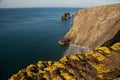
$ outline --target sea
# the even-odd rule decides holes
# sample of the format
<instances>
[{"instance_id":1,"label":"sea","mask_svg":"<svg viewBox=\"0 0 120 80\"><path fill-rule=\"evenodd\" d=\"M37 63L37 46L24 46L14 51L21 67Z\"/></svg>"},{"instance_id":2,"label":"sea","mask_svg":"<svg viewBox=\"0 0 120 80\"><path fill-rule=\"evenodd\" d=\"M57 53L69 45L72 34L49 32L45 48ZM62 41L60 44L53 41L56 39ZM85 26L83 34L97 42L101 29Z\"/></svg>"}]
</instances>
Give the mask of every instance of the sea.
<instances>
[{"instance_id":1,"label":"sea","mask_svg":"<svg viewBox=\"0 0 120 80\"><path fill-rule=\"evenodd\" d=\"M24 68L28 66L29 64L33 64L38 63L36 62L40 60L45 61L51 60L55 61L58 60L63 56L66 49L66 47L62 46L61 47L58 43L58 39L59 40L68 32L71 27L73 23L73 19L72 18L68 20L61 20L60 18L61 14L65 12L69 12L71 15L75 12L83 8L0 8L0 80L8 80L8 78L19 71L19 70Z\"/></svg>"}]
</instances>

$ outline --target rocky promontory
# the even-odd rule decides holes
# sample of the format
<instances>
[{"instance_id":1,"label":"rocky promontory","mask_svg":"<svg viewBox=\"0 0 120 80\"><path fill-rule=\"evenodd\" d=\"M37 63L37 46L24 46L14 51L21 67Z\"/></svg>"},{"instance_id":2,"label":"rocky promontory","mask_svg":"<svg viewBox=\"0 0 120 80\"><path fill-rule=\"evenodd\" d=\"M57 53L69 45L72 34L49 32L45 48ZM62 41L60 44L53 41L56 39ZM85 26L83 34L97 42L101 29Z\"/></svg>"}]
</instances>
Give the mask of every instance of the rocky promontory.
<instances>
[{"instance_id":1,"label":"rocky promontory","mask_svg":"<svg viewBox=\"0 0 120 80\"><path fill-rule=\"evenodd\" d=\"M97 6L99 7L90 8L78 11L79 12L75 13L74 19L74 23L72 27L68 33L59 41L59 44L64 45L70 45L75 44L73 45L78 45L87 49L89 49L89 51L93 49L102 45L108 41L109 41L119 32L120 28L120 4L113 4L113 5ZM112 45L114 41L109 42L110 44L111 45Z\"/></svg>"}]
</instances>

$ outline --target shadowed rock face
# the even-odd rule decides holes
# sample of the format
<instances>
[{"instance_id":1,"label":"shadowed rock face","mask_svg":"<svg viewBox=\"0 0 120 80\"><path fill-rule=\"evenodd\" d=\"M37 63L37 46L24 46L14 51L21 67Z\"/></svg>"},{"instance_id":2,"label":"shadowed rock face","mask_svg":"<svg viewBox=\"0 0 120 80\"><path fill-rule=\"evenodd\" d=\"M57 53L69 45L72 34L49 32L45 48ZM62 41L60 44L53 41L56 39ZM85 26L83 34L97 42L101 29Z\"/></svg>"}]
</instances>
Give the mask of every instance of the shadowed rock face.
<instances>
[{"instance_id":1,"label":"shadowed rock face","mask_svg":"<svg viewBox=\"0 0 120 80\"><path fill-rule=\"evenodd\" d=\"M26 68L21 70L16 74L15 74L8 80L117 80L118 77L120 80L120 42L119 42L108 48L106 47L101 47L97 48L90 52L88 52L85 54L81 54L65 56L58 61L38 61L38 63L36 64L32 64L30 65Z\"/></svg>"},{"instance_id":2,"label":"shadowed rock face","mask_svg":"<svg viewBox=\"0 0 120 80\"><path fill-rule=\"evenodd\" d=\"M113 5L109 5L97 7L86 9L78 11L76 15L74 17L74 23L72 27L68 33L59 41L59 44L63 45L67 45L71 44L70 45L74 44L75 45L80 45L78 46L89 48L87 49L91 50L102 45L107 41L111 40L117 33L120 29L120 4L115 4Z\"/></svg>"}]
</instances>

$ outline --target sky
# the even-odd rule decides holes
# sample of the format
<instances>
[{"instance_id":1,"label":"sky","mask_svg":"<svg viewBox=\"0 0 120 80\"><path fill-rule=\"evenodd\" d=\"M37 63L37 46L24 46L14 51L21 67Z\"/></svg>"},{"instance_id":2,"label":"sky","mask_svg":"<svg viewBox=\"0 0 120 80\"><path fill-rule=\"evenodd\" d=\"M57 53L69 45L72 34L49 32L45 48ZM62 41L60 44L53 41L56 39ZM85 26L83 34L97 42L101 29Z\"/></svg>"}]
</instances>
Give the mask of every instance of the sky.
<instances>
[{"instance_id":1,"label":"sky","mask_svg":"<svg viewBox=\"0 0 120 80\"><path fill-rule=\"evenodd\" d=\"M101 5L109 4L120 3L120 0L0 0L0 8L14 8L29 7L89 7Z\"/></svg>"}]
</instances>

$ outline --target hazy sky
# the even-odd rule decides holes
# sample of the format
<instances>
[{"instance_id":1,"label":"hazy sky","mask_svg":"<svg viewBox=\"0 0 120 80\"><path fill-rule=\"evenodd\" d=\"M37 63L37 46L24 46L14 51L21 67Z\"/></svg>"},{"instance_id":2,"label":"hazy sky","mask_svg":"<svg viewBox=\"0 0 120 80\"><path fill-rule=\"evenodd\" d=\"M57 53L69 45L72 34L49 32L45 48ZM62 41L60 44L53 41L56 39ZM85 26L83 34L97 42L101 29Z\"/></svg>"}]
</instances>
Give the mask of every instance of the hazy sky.
<instances>
[{"instance_id":1,"label":"hazy sky","mask_svg":"<svg viewBox=\"0 0 120 80\"><path fill-rule=\"evenodd\" d=\"M107 4L120 3L120 0L0 0L0 8L4 8L19 7L89 7L94 6Z\"/></svg>"}]
</instances>

